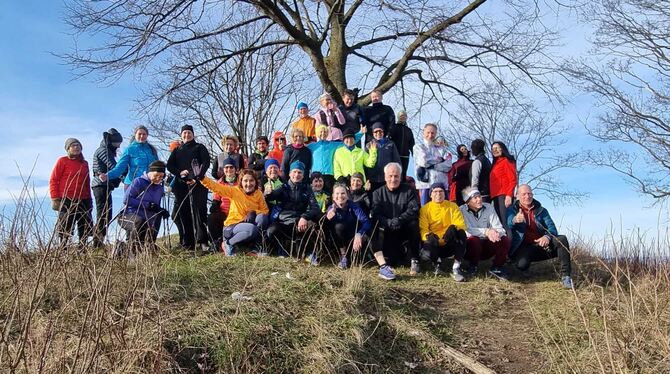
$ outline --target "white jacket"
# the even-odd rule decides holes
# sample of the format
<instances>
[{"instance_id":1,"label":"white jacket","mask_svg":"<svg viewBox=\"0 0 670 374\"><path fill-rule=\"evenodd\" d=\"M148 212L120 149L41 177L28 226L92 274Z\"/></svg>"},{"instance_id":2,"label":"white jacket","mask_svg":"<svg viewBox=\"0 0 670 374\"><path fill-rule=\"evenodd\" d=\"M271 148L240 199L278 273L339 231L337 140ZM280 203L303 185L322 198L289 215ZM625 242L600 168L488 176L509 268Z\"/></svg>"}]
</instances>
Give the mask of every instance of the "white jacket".
<instances>
[{"instance_id":1,"label":"white jacket","mask_svg":"<svg viewBox=\"0 0 670 374\"><path fill-rule=\"evenodd\" d=\"M419 167L427 168L427 172L429 176L429 182L422 182L416 179L416 189L428 189L433 183L442 183L446 187L448 179L447 174L452 165L452 154L443 147L429 143L424 138L421 143L416 144L413 149L413 153L415 165L415 170Z\"/></svg>"}]
</instances>

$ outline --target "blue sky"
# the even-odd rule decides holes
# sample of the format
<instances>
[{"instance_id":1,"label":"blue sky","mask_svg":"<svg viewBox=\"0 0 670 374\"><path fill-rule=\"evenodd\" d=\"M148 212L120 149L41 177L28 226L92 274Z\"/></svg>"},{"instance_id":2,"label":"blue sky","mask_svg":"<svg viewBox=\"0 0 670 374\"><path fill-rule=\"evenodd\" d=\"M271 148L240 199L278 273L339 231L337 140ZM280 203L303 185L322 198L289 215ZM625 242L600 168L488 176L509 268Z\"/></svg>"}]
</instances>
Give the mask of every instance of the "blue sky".
<instances>
[{"instance_id":1,"label":"blue sky","mask_svg":"<svg viewBox=\"0 0 670 374\"><path fill-rule=\"evenodd\" d=\"M65 52L74 44L62 19L64 9L61 1L29 1L1 2L0 7L0 33L4 39L0 46L0 80L4 88L0 91L0 123L4 133L0 140L0 156L5 165L0 172L0 204L8 205L22 185L20 174L28 174L33 167L32 181L39 197L47 196L47 185L50 171L57 157L64 153L63 144L66 137L78 137L84 145L84 154L89 159L100 141L101 132L114 126L127 138L134 125L142 121L132 112L133 102L143 84L130 74L110 86L100 86L90 78L75 80L64 62L52 54ZM651 206L652 201L639 195L615 173L601 169L585 168L581 170L566 171L561 178L568 184L574 184L591 193L591 197L581 206L554 206L548 200L544 202L563 231L569 234L578 233L587 237L602 237L612 228L625 233L637 228L655 235L657 228L667 226L667 211ZM577 104L567 105L564 121L571 127L568 150L581 150L597 146L583 131L581 121L594 113L587 98L576 98ZM572 28L566 36L566 50L587 50L582 31ZM117 195L117 208L121 197Z\"/></svg>"}]
</instances>

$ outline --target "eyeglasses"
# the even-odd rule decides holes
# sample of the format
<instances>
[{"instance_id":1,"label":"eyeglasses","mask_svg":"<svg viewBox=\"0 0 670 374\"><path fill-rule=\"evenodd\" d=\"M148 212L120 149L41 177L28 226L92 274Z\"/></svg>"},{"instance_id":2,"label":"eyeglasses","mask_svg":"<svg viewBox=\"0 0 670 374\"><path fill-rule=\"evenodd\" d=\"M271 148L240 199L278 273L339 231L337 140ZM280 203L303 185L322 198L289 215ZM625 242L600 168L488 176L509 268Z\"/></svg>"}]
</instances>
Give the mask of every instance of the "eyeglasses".
<instances>
[{"instance_id":1,"label":"eyeglasses","mask_svg":"<svg viewBox=\"0 0 670 374\"><path fill-rule=\"evenodd\" d=\"M278 141L286 141L286 138L284 137L280 137L282 138L277 138Z\"/></svg>"}]
</instances>

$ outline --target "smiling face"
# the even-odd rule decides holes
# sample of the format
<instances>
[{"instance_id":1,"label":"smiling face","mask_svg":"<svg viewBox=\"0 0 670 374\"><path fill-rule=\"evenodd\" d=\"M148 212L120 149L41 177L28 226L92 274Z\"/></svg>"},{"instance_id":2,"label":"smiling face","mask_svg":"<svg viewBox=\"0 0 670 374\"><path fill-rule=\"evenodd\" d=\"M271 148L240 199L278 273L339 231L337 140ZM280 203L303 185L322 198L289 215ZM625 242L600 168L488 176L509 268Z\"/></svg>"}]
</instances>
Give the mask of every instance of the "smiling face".
<instances>
[{"instance_id":1,"label":"smiling face","mask_svg":"<svg viewBox=\"0 0 670 374\"><path fill-rule=\"evenodd\" d=\"M268 147L269 146L267 141L263 140L258 140L256 143L256 147L259 152L263 153L267 151Z\"/></svg>"},{"instance_id":2,"label":"smiling face","mask_svg":"<svg viewBox=\"0 0 670 374\"><path fill-rule=\"evenodd\" d=\"M431 142L434 141L437 135L437 130L435 126L431 125L428 125L424 127L423 134L424 139Z\"/></svg>"},{"instance_id":3,"label":"smiling face","mask_svg":"<svg viewBox=\"0 0 670 374\"><path fill-rule=\"evenodd\" d=\"M302 170L298 169L294 169L290 171L289 176L290 180L294 183L299 183L303 180L304 176L304 172Z\"/></svg>"},{"instance_id":4,"label":"smiling face","mask_svg":"<svg viewBox=\"0 0 670 374\"><path fill-rule=\"evenodd\" d=\"M188 130L185 130L181 132L181 138L184 143L186 143L193 140L194 139L194 135L192 131Z\"/></svg>"},{"instance_id":5,"label":"smiling face","mask_svg":"<svg viewBox=\"0 0 670 374\"><path fill-rule=\"evenodd\" d=\"M344 105L347 107L353 106L354 100L353 96L349 95L345 95L343 98Z\"/></svg>"},{"instance_id":6,"label":"smiling face","mask_svg":"<svg viewBox=\"0 0 670 374\"><path fill-rule=\"evenodd\" d=\"M370 95L372 103L381 103L383 99L383 95L379 92L377 91L373 91Z\"/></svg>"},{"instance_id":7,"label":"smiling face","mask_svg":"<svg viewBox=\"0 0 670 374\"><path fill-rule=\"evenodd\" d=\"M323 179L321 178L314 178L311 183L312 189L314 191L318 192L322 191L324 184Z\"/></svg>"},{"instance_id":8,"label":"smiling face","mask_svg":"<svg viewBox=\"0 0 670 374\"><path fill-rule=\"evenodd\" d=\"M462 157L466 157L468 155L468 151L467 147L463 145L458 148L458 151L461 156Z\"/></svg>"},{"instance_id":9,"label":"smiling face","mask_svg":"<svg viewBox=\"0 0 670 374\"><path fill-rule=\"evenodd\" d=\"M275 180L279 177L279 168L278 166L273 164L268 167L266 171L266 174L270 179Z\"/></svg>"},{"instance_id":10,"label":"smiling face","mask_svg":"<svg viewBox=\"0 0 670 374\"><path fill-rule=\"evenodd\" d=\"M492 156L494 157L498 157L502 156L502 148L499 143L494 143L491 148Z\"/></svg>"},{"instance_id":11,"label":"smiling face","mask_svg":"<svg viewBox=\"0 0 670 374\"><path fill-rule=\"evenodd\" d=\"M162 183L163 179L164 179L165 173L156 171L151 171L153 172L148 172L147 175L152 184L156 184L157 185L161 183Z\"/></svg>"},{"instance_id":12,"label":"smiling face","mask_svg":"<svg viewBox=\"0 0 670 374\"><path fill-rule=\"evenodd\" d=\"M355 138L350 136L345 138L344 137L343 142L344 144L349 147L353 146L355 142Z\"/></svg>"},{"instance_id":13,"label":"smiling face","mask_svg":"<svg viewBox=\"0 0 670 374\"><path fill-rule=\"evenodd\" d=\"M402 113L401 115L400 113L398 120L399 118L399 122L407 122L407 118L408 118L406 113Z\"/></svg>"},{"instance_id":14,"label":"smiling face","mask_svg":"<svg viewBox=\"0 0 670 374\"><path fill-rule=\"evenodd\" d=\"M376 129L374 130L373 131L373 135L374 139L379 140L380 140L384 137L384 133L383 129Z\"/></svg>"},{"instance_id":15,"label":"smiling face","mask_svg":"<svg viewBox=\"0 0 670 374\"><path fill-rule=\"evenodd\" d=\"M235 152L236 148L236 142L231 139L227 139L224 144L223 151L229 154L230 154Z\"/></svg>"},{"instance_id":16,"label":"smiling face","mask_svg":"<svg viewBox=\"0 0 670 374\"><path fill-rule=\"evenodd\" d=\"M358 178L352 177L351 176L350 184L351 190L354 191L361 189L363 186L363 180Z\"/></svg>"},{"instance_id":17,"label":"smiling face","mask_svg":"<svg viewBox=\"0 0 670 374\"><path fill-rule=\"evenodd\" d=\"M398 169L394 167L390 167L384 171L384 175L386 184L389 190L394 190L399 187L401 174L399 170Z\"/></svg>"},{"instance_id":18,"label":"smiling face","mask_svg":"<svg viewBox=\"0 0 670 374\"><path fill-rule=\"evenodd\" d=\"M467 203L467 206L472 210L476 212L477 212L482 208L483 204L482 198L480 194L476 194L470 198Z\"/></svg>"},{"instance_id":19,"label":"smiling face","mask_svg":"<svg viewBox=\"0 0 670 374\"><path fill-rule=\"evenodd\" d=\"M526 208L530 208L532 206L533 200L533 194L531 188L527 185L520 185L517 191L517 199L519 200L520 204Z\"/></svg>"},{"instance_id":20,"label":"smiling face","mask_svg":"<svg viewBox=\"0 0 670 374\"><path fill-rule=\"evenodd\" d=\"M253 176L249 174L245 174L242 178L240 184L241 185L244 192L248 194L254 192L256 189L256 180Z\"/></svg>"},{"instance_id":21,"label":"smiling face","mask_svg":"<svg viewBox=\"0 0 670 374\"><path fill-rule=\"evenodd\" d=\"M148 136L148 132L145 130L141 128L139 130L138 128L134 135L135 137L135 141L141 143L143 143L147 141Z\"/></svg>"},{"instance_id":22,"label":"smiling face","mask_svg":"<svg viewBox=\"0 0 670 374\"><path fill-rule=\"evenodd\" d=\"M287 142L286 138L285 136L281 136L275 139L277 139L277 144L279 145L279 149L282 150L284 150L286 146Z\"/></svg>"},{"instance_id":23,"label":"smiling face","mask_svg":"<svg viewBox=\"0 0 670 374\"><path fill-rule=\"evenodd\" d=\"M345 206L348 200L348 194L346 188L342 186L339 186L334 188L332 196L333 201L338 207L342 207Z\"/></svg>"},{"instance_id":24,"label":"smiling face","mask_svg":"<svg viewBox=\"0 0 670 374\"><path fill-rule=\"evenodd\" d=\"M78 156L80 155L82 151L82 147L80 143L76 142L74 142L68 147L67 152L69 156L74 157Z\"/></svg>"},{"instance_id":25,"label":"smiling face","mask_svg":"<svg viewBox=\"0 0 670 374\"><path fill-rule=\"evenodd\" d=\"M234 165L226 165L223 167L224 175L227 179L232 179L234 178L236 174L236 170Z\"/></svg>"},{"instance_id":26,"label":"smiling face","mask_svg":"<svg viewBox=\"0 0 670 374\"><path fill-rule=\"evenodd\" d=\"M318 139L322 140L326 140L329 134L329 130L327 126L320 126L319 129L318 134L317 132Z\"/></svg>"},{"instance_id":27,"label":"smiling face","mask_svg":"<svg viewBox=\"0 0 670 374\"><path fill-rule=\"evenodd\" d=\"M301 131L294 131L292 135L292 140L293 144L300 145L302 145L304 142L304 133Z\"/></svg>"},{"instance_id":28,"label":"smiling face","mask_svg":"<svg viewBox=\"0 0 670 374\"><path fill-rule=\"evenodd\" d=\"M432 201L436 203L442 203L445 199L445 193L444 189L440 188L433 188L430 194L431 198Z\"/></svg>"}]
</instances>

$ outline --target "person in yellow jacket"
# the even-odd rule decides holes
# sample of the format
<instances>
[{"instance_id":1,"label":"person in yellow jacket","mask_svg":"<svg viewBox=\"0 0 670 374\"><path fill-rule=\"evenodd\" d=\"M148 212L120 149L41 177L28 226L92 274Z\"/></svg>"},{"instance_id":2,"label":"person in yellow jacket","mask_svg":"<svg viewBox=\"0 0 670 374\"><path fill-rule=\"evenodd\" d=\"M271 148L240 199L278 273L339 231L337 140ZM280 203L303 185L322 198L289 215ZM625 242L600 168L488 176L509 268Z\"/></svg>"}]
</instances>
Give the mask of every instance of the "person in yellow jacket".
<instances>
[{"instance_id":1,"label":"person in yellow jacket","mask_svg":"<svg viewBox=\"0 0 670 374\"><path fill-rule=\"evenodd\" d=\"M344 145L336 150L333 161L334 165L334 178L338 181L348 185L350 176L357 172L365 175L365 167L371 168L375 166L377 158L377 147L375 142L370 143L369 154L362 149L355 146L355 134L348 129L343 136Z\"/></svg>"},{"instance_id":2,"label":"person in yellow jacket","mask_svg":"<svg viewBox=\"0 0 670 374\"><path fill-rule=\"evenodd\" d=\"M229 199L231 203L229 213L224 223L223 239L222 248L227 255L232 255L236 253L240 245L251 246L253 254L262 255L267 253L262 246L262 231L266 229L269 222L267 205L263 194L259 188L259 182L254 171L249 169L241 170L238 178L239 182L238 186L230 186L220 184L205 175L201 181L202 185L211 191Z\"/></svg>"},{"instance_id":3,"label":"person in yellow jacket","mask_svg":"<svg viewBox=\"0 0 670 374\"><path fill-rule=\"evenodd\" d=\"M431 185L430 192L431 201L424 205L419 212L419 225L421 238L423 242L420 257L422 261L429 261L435 264L435 275L444 274L443 265L445 257L454 256L452 271L452 277L458 282L466 281L460 270L461 263L465 254L466 246L466 224L459 207L454 203L446 199L446 190L443 183L436 183ZM418 265L415 270L418 272Z\"/></svg>"}]
</instances>

